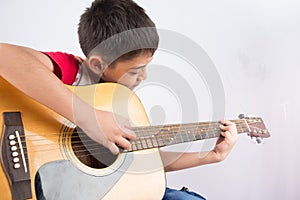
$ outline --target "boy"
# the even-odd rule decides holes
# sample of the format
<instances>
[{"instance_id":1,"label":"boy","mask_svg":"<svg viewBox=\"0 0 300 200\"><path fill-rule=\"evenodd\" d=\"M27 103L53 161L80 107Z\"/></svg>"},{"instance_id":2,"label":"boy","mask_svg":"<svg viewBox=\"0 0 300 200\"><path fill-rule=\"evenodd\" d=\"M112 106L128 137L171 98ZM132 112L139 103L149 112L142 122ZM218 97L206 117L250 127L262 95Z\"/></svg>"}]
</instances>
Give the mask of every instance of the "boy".
<instances>
[{"instance_id":1,"label":"boy","mask_svg":"<svg viewBox=\"0 0 300 200\"><path fill-rule=\"evenodd\" d=\"M97 0L81 15L78 31L81 48L87 58L84 60L69 54L58 52L40 52L29 48L0 43L0 75L27 95L50 108L79 126L89 137L106 147L115 154L119 153L119 148L130 149L129 140L135 139L135 134L130 128L129 122L121 117L115 117L112 113L95 109L78 99L63 83L73 85L94 84L100 82L117 82L133 90L142 80L146 79L146 68L158 46L158 36L154 24L149 17L145 14L144 10L131 0ZM223 120L222 134L213 150L203 157L201 152L181 153L159 151L166 171L173 171L222 161L229 154L237 139L237 133L235 125L229 121ZM178 191L167 188L164 199L205 199L199 195L186 191ZM98 123L92 123L87 113L93 113ZM76 100L76 108L81 108L75 110L73 104Z\"/></svg>"}]
</instances>

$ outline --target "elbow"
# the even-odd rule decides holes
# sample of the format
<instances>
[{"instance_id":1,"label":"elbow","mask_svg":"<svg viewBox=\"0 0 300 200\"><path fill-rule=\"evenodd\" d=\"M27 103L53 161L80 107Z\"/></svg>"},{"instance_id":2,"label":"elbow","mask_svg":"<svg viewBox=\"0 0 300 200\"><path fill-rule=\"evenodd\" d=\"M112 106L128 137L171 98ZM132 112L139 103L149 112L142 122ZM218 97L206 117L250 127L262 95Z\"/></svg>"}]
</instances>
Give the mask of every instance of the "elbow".
<instances>
[{"instance_id":1,"label":"elbow","mask_svg":"<svg viewBox=\"0 0 300 200\"><path fill-rule=\"evenodd\" d=\"M2 56L4 51L5 53L5 49L7 45L6 43L0 43L0 58L2 57L1 54Z\"/></svg>"},{"instance_id":2,"label":"elbow","mask_svg":"<svg viewBox=\"0 0 300 200\"><path fill-rule=\"evenodd\" d=\"M0 76L4 75L3 74L3 71L6 66L7 66L6 62L7 56L7 52L9 52L10 46L12 46L6 43L0 43L0 61L1 59L0 66Z\"/></svg>"},{"instance_id":3,"label":"elbow","mask_svg":"<svg viewBox=\"0 0 300 200\"><path fill-rule=\"evenodd\" d=\"M0 42L0 51L1 53L5 51L5 49L9 48L9 46L12 46L10 44L6 43L4 43ZM0 53L0 55L1 55L1 54Z\"/></svg>"},{"instance_id":4,"label":"elbow","mask_svg":"<svg viewBox=\"0 0 300 200\"><path fill-rule=\"evenodd\" d=\"M7 48L7 44L3 43L0 43L0 60L2 61L4 56L5 50ZM3 67L4 66L3 62L1 62L0 63L0 77L2 77L2 73Z\"/></svg>"}]
</instances>

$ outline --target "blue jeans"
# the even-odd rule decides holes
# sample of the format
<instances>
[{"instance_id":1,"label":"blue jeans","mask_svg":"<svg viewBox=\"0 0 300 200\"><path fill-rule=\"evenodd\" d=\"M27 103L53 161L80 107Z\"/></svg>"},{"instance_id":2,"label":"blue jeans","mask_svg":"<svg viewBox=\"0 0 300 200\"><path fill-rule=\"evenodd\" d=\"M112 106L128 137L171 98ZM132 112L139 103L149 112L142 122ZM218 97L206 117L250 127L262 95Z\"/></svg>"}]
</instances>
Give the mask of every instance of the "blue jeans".
<instances>
[{"instance_id":1,"label":"blue jeans","mask_svg":"<svg viewBox=\"0 0 300 200\"><path fill-rule=\"evenodd\" d=\"M186 188L184 187L180 190L171 189L167 187L164 195L162 200L206 200L205 198L198 194L190 191Z\"/></svg>"}]
</instances>

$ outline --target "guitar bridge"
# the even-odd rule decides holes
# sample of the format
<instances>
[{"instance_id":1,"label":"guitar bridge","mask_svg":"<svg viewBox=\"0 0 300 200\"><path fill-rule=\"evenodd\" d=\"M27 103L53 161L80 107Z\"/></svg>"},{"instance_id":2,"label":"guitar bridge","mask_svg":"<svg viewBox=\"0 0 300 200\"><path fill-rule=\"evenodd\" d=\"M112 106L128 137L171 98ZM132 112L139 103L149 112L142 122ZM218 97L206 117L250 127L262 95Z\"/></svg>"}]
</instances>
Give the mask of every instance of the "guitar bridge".
<instances>
[{"instance_id":1,"label":"guitar bridge","mask_svg":"<svg viewBox=\"0 0 300 200\"><path fill-rule=\"evenodd\" d=\"M0 157L3 169L4 170L10 185L13 200L18 200L32 198L31 183L28 161L27 150L25 136L20 112L4 112L3 115L4 119L3 130L1 141L1 149Z\"/></svg>"}]
</instances>

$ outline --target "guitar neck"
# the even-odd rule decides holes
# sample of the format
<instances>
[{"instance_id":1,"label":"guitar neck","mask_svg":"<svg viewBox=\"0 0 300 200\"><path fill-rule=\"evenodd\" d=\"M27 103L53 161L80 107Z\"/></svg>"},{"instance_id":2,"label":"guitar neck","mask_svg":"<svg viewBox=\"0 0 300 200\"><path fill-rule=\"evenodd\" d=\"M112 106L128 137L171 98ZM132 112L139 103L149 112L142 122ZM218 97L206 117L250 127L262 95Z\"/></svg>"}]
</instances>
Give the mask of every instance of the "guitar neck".
<instances>
[{"instance_id":1,"label":"guitar neck","mask_svg":"<svg viewBox=\"0 0 300 200\"><path fill-rule=\"evenodd\" d=\"M198 123L176 124L168 125L152 126L134 127L133 130L136 133L137 137L136 139L131 141L132 148L128 151L134 151L152 148L162 147L176 144L201 140L219 137L221 133L220 126L220 122L202 122ZM251 131L245 119L240 119L238 120L231 120L232 123L233 121L236 125L238 133L242 133Z\"/></svg>"}]
</instances>

